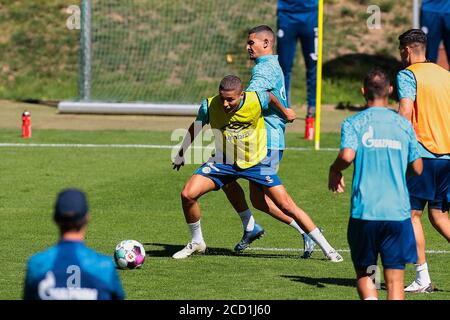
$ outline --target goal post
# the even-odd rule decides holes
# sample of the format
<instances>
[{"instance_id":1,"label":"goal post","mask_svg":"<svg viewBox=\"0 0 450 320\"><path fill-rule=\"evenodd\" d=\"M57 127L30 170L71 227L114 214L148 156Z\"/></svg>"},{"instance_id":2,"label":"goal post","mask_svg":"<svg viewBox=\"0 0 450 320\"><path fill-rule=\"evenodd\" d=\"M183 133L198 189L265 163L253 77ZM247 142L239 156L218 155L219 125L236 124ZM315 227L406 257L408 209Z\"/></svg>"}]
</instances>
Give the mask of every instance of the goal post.
<instances>
[{"instance_id":1,"label":"goal post","mask_svg":"<svg viewBox=\"0 0 450 320\"><path fill-rule=\"evenodd\" d=\"M91 80L91 6L92 0L82 0L81 3L81 20L80 43L80 81L79 86L80 94L80 99L87 102L90 100Z\"/></svg>"},{"instance_id":2,"label":"goal post","mask_svg":"<svg viewBox=\"0 0 450 320\"><path fill-rule=\"evenodd\" d=\"M316 73L317 71L316 84L316 114L315 118L314 141L314 150L320 150L321 111L322 101L322 74L323 52L323 15L324 9L323 4L323 0L319 0L318 5L318 37L317 54L318 56Z\"/></svg>"},{"instance_id":3,"label":"goal post","mask_svg":"<svg viewBox=\"0 0 450 320\"><path fill-rule=\"evenodd\" d=\"M61 113L98 113L192 115L196 114L201 100L217 92L218 81L228 74L234 74L240 77L246 86L250 78L252 64L245 49L248 28L261 24L267 24L276 29L276 1L268 0L239 0L235 1L205 0L81 0L79 95L72 101L63 101L57 106Z\"/></svg>"}]
</instances>

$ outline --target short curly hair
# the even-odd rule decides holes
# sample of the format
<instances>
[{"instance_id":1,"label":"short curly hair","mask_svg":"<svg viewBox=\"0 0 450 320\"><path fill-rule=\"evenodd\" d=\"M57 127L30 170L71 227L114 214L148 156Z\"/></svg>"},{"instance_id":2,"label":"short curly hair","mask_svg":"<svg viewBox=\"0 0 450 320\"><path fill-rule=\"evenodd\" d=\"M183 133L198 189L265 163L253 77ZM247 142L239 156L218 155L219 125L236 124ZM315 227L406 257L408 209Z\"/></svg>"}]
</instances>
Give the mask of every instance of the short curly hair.
<instances>
[{"instance_id":1,"label":"short curly hair","mask_svg":"<svg viewBox=\"0 0 450 320\"><path fill-rule=\"evenodd\" d=\"M400 49L401 48L408 46L420 46L425 48L427 43L427 37L425 33L420 29L410 29L399 36Z\"/></svg>"}]
</instances>

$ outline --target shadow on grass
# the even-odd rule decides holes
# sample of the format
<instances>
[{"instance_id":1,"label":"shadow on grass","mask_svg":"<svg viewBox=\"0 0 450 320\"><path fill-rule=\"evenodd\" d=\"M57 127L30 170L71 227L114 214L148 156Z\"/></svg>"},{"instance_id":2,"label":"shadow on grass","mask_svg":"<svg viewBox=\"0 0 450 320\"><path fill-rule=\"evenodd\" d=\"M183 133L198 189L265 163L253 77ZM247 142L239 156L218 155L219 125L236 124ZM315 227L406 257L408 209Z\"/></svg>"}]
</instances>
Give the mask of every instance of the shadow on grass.
<instances>
[{"instance_id":1,"label":"shadow on grass","mask_svg":"<svg viewBox=\"0 0 450 320\"><path fill-rule=\"evenodd\" d=\"M281 277L289 279L295 282L299 282L319 288L325 288L327 284L334 285L349 287L354 287L356 291L356 279L354 278L348 279L350 278L315 278L303 276L280 275ZM440 289L434 286L434 292L448 292L450 291ZM385 283L381 283L379 290L387 291Z\"/></svg>"},{"instance_id":2,"label":"shadow on grass","mask_svg":"<svg viewBox=\"0 0 450 320\"><path fill-rule=\"evenodd\" d=\"M235 253L232 249L222 248L208 247L204 255L211 256L231 256L238 257L265 258L288 259L293 259L304 260L300 258L300 253L281 254L259 253L256 251L247 250L243 253ZM162 249L150 250L146 250L146 255L153 257L171 257L175 253L185 247L182 245L176 245L156 243L143 243L144 246L158 246Z\"/></svg>"},{"instance_id":3,"label":"shadow on grass","mask_svg":"<svg viewBox=\"0 0 450 320\"><path fill-rule=\"evenodd\" d=\"M303 276L299 276L281 275L281 277L289 279L292 281L299 282L320 288L325 288L327 284L343 286L350 287L355 287L356 289L356 279L350 279L344 278L346 279L338 278L315 278Z\"/></svg>"}]
</instances>

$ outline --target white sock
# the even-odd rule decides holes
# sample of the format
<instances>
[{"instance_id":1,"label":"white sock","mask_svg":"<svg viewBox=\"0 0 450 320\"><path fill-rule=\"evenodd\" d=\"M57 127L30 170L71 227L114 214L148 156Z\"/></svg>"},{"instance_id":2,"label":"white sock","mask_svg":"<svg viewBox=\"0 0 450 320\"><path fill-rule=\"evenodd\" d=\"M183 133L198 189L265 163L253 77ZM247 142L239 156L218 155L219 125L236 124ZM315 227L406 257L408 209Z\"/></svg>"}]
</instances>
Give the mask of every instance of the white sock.
<instances>
[{"instance_id":1,"label":"white sock","mask_svg":"<svg viewBox=\"0 0 450 320\"><path fill-rule=\"evenodd\" d=\"M294 219L289 225L290 226L297 230L302 236L305 233L297 223Z\"/></svg>"},{"instance_id":2,"label":"white sock","mask_svg":"<svg viewBox=\"0 0 450 320\"><path fill-rule=\"evenodd\" d=\"M316 227L315 229L308 234L310 238L314 240L320 247L325 255L327 255L330 251L334 250L325 238L319 229Z\"/></svg>"},{"instance_id":3,"label":"white sock","mask_svg":"<svg viewBox=\"0 0 450 320\"><path fill-rule=\"evenodd\" d=\"M191 242L197 243L201 243L203 241L203 237L200 222L200 220L196 221L198 222L188 224L188 226L190 230L192 238Z\"/></svg>"},{"instance_id":4,"label":"white sock","mask_svg":"<svg viewBox=\"0 0 450 320\"><path fill-rule=\"evenodd\" d=\"M430 275L429 274L428 270L428 266L426 262L425 263L420 265L416 265L416 282L420 285L427 285L431 283Z\"/></svg>"},{"instance_id":5,"label":"white sock","mask_svg":"<svg viewBox=\"0 0 450 320\"><path fill-rule=\"evenodd\" d=\"M378 300L378 298L376 297L370 296L364 299L365 300Z\"/></svg>"},{"instance_id":6,"label":"white sock","mask_svg":"<svg viewBox=\"0 0 450 320\"><path fill-rule=\"evenodd\" d=\"M243 226L244 231L252 231L254 228L255 221L250 209L248 209L239 213L238 213L241 219Z\"/></svg>"}]
</instances>

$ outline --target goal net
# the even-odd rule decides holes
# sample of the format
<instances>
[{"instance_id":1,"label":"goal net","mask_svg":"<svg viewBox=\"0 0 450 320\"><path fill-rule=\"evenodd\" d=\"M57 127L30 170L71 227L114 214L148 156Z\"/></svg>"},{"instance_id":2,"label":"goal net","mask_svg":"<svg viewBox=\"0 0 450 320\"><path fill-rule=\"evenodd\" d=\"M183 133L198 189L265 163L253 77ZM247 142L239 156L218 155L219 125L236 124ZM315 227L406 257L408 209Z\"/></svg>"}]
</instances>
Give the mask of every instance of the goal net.
<instances>
[{"instance_id":1,"label":"goal net","mask_svg":"<svg viewBox=\"0 0 450 320\"><path fill-rule=\"evenodd\" d=\"M166 114L195 114L201 99L216 93L219 81L227 74L235 74L247 83L250 77L251 64L245 49L247 33L251 27L261 24L268 24L276 31L276 0L240 0L232 1L210 0L81 0L80 91L78 99L60 103L59 110L64 112L137 113Z\"/></svg>"}]
</instances>

